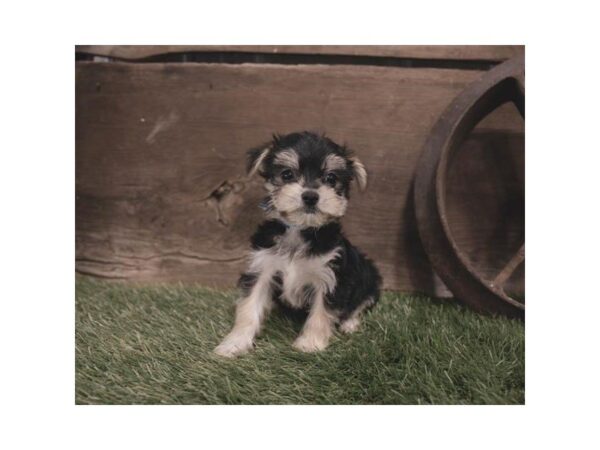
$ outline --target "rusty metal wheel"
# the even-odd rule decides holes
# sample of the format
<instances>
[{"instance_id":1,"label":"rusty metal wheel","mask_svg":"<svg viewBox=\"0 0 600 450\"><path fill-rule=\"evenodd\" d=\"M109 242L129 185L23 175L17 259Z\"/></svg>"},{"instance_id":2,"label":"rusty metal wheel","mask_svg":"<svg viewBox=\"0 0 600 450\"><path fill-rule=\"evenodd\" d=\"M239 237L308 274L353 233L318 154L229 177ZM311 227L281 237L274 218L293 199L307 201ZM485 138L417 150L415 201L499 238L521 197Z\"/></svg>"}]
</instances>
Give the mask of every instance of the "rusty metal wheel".
<instances>
[{"instance_id":1,"label":"rusty metal wheel","mask_svg":"<svg viewBox=\"0 0 600 450\"><path fill-rule=\"evenodd\" d=\"M449 163L468 135L480 120L505 102L513 102L524 119L525 98L524 79L524 57L517 57L493 68L459 94L439 118L425 144L415 177L415 211L419 233L425 250L435 271L457 298L480 312L524 318L525 312L524 303L508 295L503 288L504 284L519 265L525 260L525 243L493 279L485 279L471 263L453 239L448 222L446 207L446 181Z\"/></svg>"}]
</instances>

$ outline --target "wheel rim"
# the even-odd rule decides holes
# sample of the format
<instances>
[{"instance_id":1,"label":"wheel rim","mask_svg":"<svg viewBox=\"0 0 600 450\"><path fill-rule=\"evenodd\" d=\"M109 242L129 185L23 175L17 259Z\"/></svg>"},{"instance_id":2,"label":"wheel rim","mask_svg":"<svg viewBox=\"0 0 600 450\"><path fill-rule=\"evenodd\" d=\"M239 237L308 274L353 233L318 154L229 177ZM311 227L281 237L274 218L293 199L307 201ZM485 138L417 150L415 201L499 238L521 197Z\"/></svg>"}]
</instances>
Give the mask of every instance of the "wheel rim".
<instances>
[{"instance_id":1,"label":"wheel rim","mask_svg":"<svg viewBox=\"0 0 600 450\"><path fill-rule=\"evenodd\" d=\"M488 114L504 103L513 102L524 118L524 56L509 60L489 71L459 94L442 114L434 126L424 146L422 155L417 168L414 193L415 201L415 211L419 233L425 250L435 271L457 298L480 312L524 318L525 305L507 294L502 287L514 271L524 260L525 252L524 244L492 281L484 279L456 243L449 226L446 205L446 178L449 163L473 128Z\"/></svg>"}]
</instances>

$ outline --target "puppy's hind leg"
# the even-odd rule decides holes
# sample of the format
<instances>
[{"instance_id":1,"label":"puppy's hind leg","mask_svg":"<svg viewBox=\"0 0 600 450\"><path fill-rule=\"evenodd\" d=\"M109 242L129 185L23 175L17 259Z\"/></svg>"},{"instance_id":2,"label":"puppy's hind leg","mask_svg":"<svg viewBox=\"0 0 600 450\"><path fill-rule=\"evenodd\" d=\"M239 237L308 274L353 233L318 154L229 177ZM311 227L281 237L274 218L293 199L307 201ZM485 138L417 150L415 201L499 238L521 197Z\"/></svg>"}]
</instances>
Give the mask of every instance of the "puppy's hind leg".
<instances>
[{"instance_id":1,"label":"puppy's hind leg","mask_svg":"<svg viewBox=\"0 0 600 450\"><path fill-rule=\"evenodd\" d=\"M341 332L348 334L353 333L358 330L361 321L360 320L362 314L364 310L371 306L376 302L370 297L362 303L344 320L340 324L339 328Z\"/></svg>"},{"instance_id":2,"label":"puppy's hind leg","mask_svg":"<svg viewBox=\"0 0 600 450\"><path fill-rule=\"evenodd\" d=\"M358 330L358 329L360 325L360 319L359 315L355 316L352 316L342 322L341 322L339 327L340 331L346 334L350 334L353 333Z\"/></svg>"},{"instance_id":3,"label":"puppy's hind leg","mask_svg":"<svg viewBox=\"0 0 600 450\"><path fill-rule=\"evenodd\" d=\"M230 332L218 346L213 350L216 354L226 357L234 357L246 353L252 349L254 338L259 332L263 322L272 306L271 293L271 281L270 277L263 274L257 280L248 295L240 300L236 308L235 324Z\"/></svg>"}]
</instances>

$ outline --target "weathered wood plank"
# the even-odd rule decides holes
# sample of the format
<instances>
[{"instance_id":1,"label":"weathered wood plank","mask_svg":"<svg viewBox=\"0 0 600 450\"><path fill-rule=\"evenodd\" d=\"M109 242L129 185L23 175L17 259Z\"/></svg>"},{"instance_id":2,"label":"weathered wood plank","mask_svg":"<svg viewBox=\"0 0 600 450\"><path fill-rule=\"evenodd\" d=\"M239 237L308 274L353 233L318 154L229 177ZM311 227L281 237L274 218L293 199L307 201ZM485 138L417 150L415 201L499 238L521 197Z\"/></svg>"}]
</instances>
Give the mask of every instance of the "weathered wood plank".
<instances>
[{"instance_id":1,"label":"weathered wood plank","mask_svg":"<svg viewBox=\"0 0 600 450\"><path fill-rule=\"evenodd\" d=\"M434 276L419 241L412 210L411 183L421 147L434 121L457 93L480 74L474 71L337 66L286 66L268 65L77 63L76 68L76 270L103 277L142 280L183 280L218 286L232 286L243 267L249 237L262 215L256 206L262 194L259 181L247 179L244 173L244 151L268 139L271 133L308 129L323 132L354 149L370 171L370 187L364 194L354 193L344 225L349 237L375 259L384 276L385 287L401 290L435 292ZM506 163L496 164L508 152L522 151L522 121L505 107L486 120L465 147L474 155L487 156L481 164L476 157L464 161L453 175L457 179L456 196L448 198L458 202L454 222L459 240L472 249L491 269L502 267L511 254L509 240L494 242L494 228L506 224L509 237L523 230L516 211L490 207L490 220L478 220L477 205L495 200L494 194L512 174ZM517 195L515 186L509 183L507 198ZM508 130L517 142L513 142L502 130Z\"/></svg>"},{"instance_id":2,"label":"weathered wood plank","mask_svg":"<svg viewBox=\"0 0 600 450\"><path fill-rule=\"evenodd\" d=\"M261 53L341 55L395 57L425 59L477 60L496 61L502 61L508 59L524 52L524 46L498 45L425 45L421 46L411 45L318 45L311 46L305 45L220 45L216 46L202 45L187 45L137 46L128 45L118 46L94 45L78 45L75 50L79 52L128 60L135 60L163 54L193 52L244 52Z\"/></svg>"}]
</instances>

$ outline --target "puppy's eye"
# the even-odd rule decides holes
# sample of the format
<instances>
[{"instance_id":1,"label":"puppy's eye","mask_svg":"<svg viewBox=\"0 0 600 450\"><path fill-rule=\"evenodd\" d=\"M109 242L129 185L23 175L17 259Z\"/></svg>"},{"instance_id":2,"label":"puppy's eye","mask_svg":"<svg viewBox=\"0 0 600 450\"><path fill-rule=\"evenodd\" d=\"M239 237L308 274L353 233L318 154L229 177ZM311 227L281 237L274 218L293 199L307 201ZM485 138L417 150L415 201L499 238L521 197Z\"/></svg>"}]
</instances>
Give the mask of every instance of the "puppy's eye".
<instances>
[{"instance_id":1,"label":"puppy's eye","mask_svg":"<svg viewBox=\"0 0 600 450\"><path fill-rule=\"evenodd\" d=\"M338 179L338 178L334 173L330 173L326 175L325 182L329 185L333 187L336 183Z\"/></svg>"},{"instance_id":2,"label":"puppy's eye","mask_svg":"<svg viewBox=\"0 0 600 450\"><path fill-rule=\"evenodd\" d=\"M294 179L294 175L291 169L286 169L282 171L280 175L282 180L286 182L291 181Z\"/></svg>"}]
</instances>

